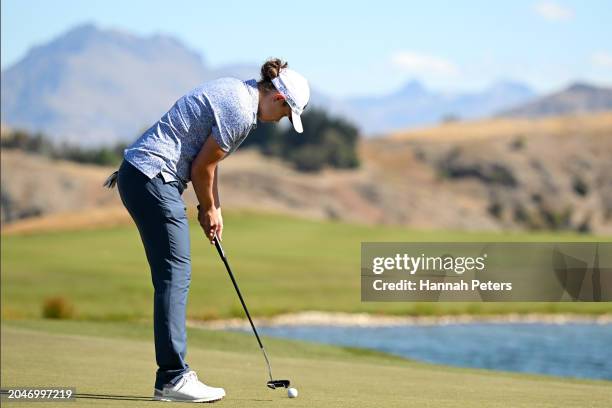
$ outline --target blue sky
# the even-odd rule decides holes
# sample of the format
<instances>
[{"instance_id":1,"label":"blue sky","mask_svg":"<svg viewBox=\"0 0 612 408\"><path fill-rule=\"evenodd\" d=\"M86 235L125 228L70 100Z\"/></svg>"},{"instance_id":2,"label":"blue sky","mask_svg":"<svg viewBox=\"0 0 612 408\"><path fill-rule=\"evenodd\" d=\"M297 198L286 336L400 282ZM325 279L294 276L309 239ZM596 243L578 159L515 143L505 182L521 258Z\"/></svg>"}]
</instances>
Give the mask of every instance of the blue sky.
<instances>
[{"instance_id":1,"label":"blue sky","mask_svg":"<svg viewBox=\"0 0 612 408\"><path fill-rule=\"evenodd\" d=\"M115 28L141 35L166 34L176 37L190 48L202 54L207 64L214 66L237 63L261 64L268 56L279 56L289 61L290 65L308 77L314 87L336 97L381 94L395 90L410 79L418 79L436 90L474 90L501 79L521 80L542 92L555 90L574 80L585 80L607 85L612 84L612 3L608 0L502 1L467 0L459 1L325 1L313 0L294 6L295 2L266 2L157 0L3 0L1 4L1 64L3 69L21 59L32 46L44 43L79 24L92 21L101 28Z\"/></svg>"}]
</instances>

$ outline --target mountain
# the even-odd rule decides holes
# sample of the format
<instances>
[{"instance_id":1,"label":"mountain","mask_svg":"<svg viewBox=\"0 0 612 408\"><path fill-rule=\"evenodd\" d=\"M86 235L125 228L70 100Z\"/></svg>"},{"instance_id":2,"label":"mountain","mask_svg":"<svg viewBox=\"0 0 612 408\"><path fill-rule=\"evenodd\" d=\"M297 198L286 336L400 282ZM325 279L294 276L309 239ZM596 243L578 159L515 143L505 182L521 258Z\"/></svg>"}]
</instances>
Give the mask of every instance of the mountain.
<instances>
[{"instance_id":1,"label":"mountain","mask_svg":"<svg viewBox=\"0 0 612 408\"><path fill-rule=\"evenodd\" d=\"M563 90L537 99L501 112L498 116L511 117L540 117L579 113L596 112L612 110L612 88L599 87L589 84L577 82Z\"/></svg>"},{"instance_id":2,"label":"mountain","mask_svg":"<svg viewBox=\"0 0 612 408\"><path fill-rule=\"evenodd\" d=\"M100 29L91 24L84 24L73 29L46 44L34 48L20 61L2 72L1 112L3 125L43 132L57 142L65 141L83 146L94 146L134 140L142 131L153 123L183 94L205 81L225 76L230 76L243 79L259 78L259 65L237 64L211 68L201 56L174 38L160 35L141 37L117 30ZM333 103L329 97L313 89L311 105L324 107Z\"/></svg>"},{"instance_id":3,"label":"mountain","mask_svg":"<svg viewBox=\"0 0 612 408\"><path fill-rule=\"evenodd\" d=\"M534 96L534 92L527 86L519 82L501 81L479 92L463 93L446 93L429 90L420 82L412 80L397 91L387 95L376 97L355 98L346 100L338 107L337 112L358 123L364 133L369 134L386 132L394 130L436 123L449 118L471 119L485 117L506 107L512 106L528 100Z\"/></svg>"},{"instance_id":4,"label":"mountain","mask_svg":"<svg viewBox=\"0 0 612 408\"><path fill-rule=\"evenodd\" d=\"M117 30L101 30L90 24L77 27L47 44L33 48L22 60L2 72L2 121L12 127L43 131L57 141L67 141L84 145L98 145L133 139L162 115L181 95L203 82L224 75L241 75L247 72L257 73L257 68L245 66L233 66L217 69L209 68L200 55L173 38L159 35L141 37Z\"/></svg>"},{"instance_id":5,"label":"mountain","mask_svg":"<svg viewBox=\"0 0 612 408\"><path fill-rule=\"evenodd\" d=\"M156 121L181 95L205 81L224 76L232 76L245 79L259 76L259 65L241 64L212 67L198 54L175 38L159 35L144 37L117 30L100 29L90 23L77 27L47 43L34 48L21 60L2 72L1 114L3 123L11 127L45 132L56 141L67 141L84 146L91 146L132 141L146 128ZM443 92L430 89L413 79L396 91L385 95L342 99L330 97L313 87L311 105L321 107L356 124L364 135L368 136L455 119L477 119L503 112L509 115L525 114L528 110L534 114L610 109L610 90L583 84L575 85L563 92L539 100L529 87L519 82L501 81L476 92Z\"/></svg>"}]
</instances>

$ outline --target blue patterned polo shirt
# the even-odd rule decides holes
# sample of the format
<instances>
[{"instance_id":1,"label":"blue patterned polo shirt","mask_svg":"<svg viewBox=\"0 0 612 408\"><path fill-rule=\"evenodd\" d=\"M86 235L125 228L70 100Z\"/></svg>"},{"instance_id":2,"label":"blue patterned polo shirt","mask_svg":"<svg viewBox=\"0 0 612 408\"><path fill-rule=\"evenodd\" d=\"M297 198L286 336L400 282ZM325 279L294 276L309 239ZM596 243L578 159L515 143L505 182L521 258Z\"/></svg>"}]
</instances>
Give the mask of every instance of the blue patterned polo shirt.
<instances>
[{"instance_id":1,"label":"blue patterned polo shirt","mask_svg":"<svg viewBox=\"0 0 612 408\"><path fill-rule=\"evenodd\" d=\"M165 182L179 180L185 186L190 180L191 164L201 149L208 136L212 134L221 149L227 153L225 157L234 152L247 136L251 129L256 127L259 96L256 79L245 81L233 78L220 78L206 83L183 96L152 126L148 129L130 146L124 152L124 158L151 179L160 174Z\"/></svg>"}]
</instances>

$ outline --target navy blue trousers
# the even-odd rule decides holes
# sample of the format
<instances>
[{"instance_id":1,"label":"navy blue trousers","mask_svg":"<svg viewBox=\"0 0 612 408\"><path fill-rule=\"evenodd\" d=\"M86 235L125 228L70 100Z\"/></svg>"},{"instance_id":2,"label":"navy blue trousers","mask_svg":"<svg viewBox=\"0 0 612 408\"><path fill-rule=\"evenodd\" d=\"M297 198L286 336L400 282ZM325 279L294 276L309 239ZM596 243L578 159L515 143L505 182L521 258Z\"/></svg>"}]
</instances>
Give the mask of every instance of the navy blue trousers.
<instances>
[{"instance_id":1,"label":"navy blue trousers","mask_svg":"<svg viewBox=\"0 0 612 408\"><path fill-rule=\"evenodd\" d=\"M191 277L190 246L189 228L185 205L182 196L184 188L181 182L177 181L165 183L160 174L151 180L125 159L118 170L117 184L121 199L137 226L150 268L154 292L154 334L156 359L158 367L155 384L155 388L162 390L163 385L191 370L185 360L187 347L186 322L186 306Z\"/></svg>"}]
</instances>

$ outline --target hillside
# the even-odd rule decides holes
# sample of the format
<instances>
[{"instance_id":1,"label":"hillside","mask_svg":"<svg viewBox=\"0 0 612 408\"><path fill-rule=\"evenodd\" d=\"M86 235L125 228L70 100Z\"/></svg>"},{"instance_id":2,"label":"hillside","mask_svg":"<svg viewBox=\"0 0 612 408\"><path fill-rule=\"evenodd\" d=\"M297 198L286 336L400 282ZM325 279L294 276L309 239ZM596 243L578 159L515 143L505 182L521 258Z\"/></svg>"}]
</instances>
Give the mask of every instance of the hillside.
<instances>
[{"instance_id":1,"label":"hillside","mask_svg":"<svg viewBox=\"0 0 612 408\"><path fill-rule=\"evenodd\" d=\"M240 151L221 164L221 199L225 209L253 209L317 219L342 220L361 223L403 225L421 229L497 230L546 229L569 230L606 234L612 233L612 119L612 113L533 120L523 119L501 119L451 124L390 135L387 139L361 141L362 168L355 171L326 170L316 174L298 173L281 162L248 150ZM117 192L101 189L101 183L113 169L63 163L4 149L2 153L2 223L37 214L58 214L79 209L115 206L114 215L123 214ZM195 196L191 187L185 191L185 201L195 205Z\"/></svg>"},{"instance_id":2,"label":"hillside","mask_svg":"<svg viewBox=\"0 0 612 408\"><path fill-rule=\"evenodd\" d=\"M1 152L1 219L3 224L15 220L56 213L73 212L96 207L102 207L119 203L116 197L100 188L100 180L104 180L105 175L109 169L63 161L58 161L16 150L3 148Z\"/></svg>"},{"instance_id":3,"label":"hillside","mask_svg":"<svg viewBox=\"0 0 612 408\"><path fill-rule=\"evenodd\" d=\"M412 206L429 208L433 217L452 216L446 225L455 224L458 217L471 225L475 222L482 227L492 226L499 228L565 229L610 233L612 225L612 156L612 113L569 116L533 120L521 119L516 120L502 119L444 125L439 127L394 134L379 144L370 143L366 152L371 163L385 163L380 169L388 180L403 174L404 185L408 182L413 193ZM420 194L414 194L419 188L424 191ZM430 197L421 203L420 197ZM423 173L423 164L429 172ZM421 216L423 211L414 211Z\"/></svg>"},{"instance_id":4,"label":"hillside","mask_svg":"<svg viewBox=\"0 0 612 408\"><path fill-rule=\"evenodd\" d=\"M583 83L575 83L565 89L520 105L508 110L503 111L499 116L508 117L529 117L533 118L538 117L597 112L608 111L612 110L612 88L599 87Z\"/></svg>"}]
</instances>

